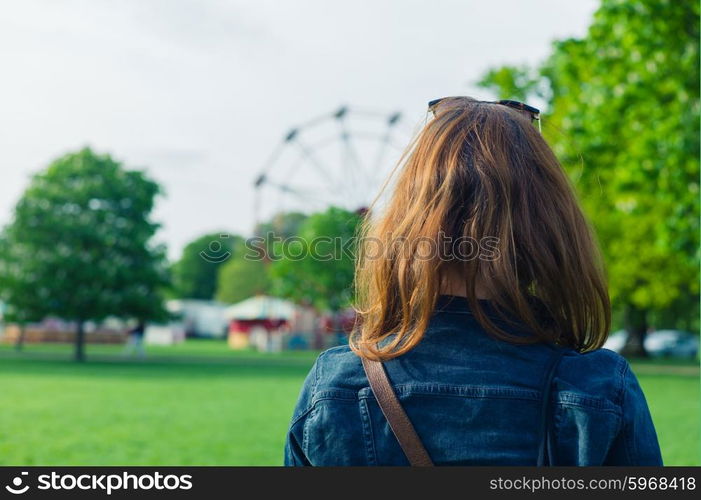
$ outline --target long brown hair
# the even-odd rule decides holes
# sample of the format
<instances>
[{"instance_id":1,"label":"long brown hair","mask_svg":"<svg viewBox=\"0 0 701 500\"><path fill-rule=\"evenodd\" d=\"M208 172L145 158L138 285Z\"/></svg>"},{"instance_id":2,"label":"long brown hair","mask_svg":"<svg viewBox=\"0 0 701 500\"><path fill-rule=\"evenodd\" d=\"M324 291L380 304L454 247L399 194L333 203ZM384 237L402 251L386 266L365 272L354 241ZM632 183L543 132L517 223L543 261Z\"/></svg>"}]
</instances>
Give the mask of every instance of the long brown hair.
<instances>
[{"instance_id":1,"label":"long brown hair","mask_svg":"<svg viewBox=\"0 0 701 500\"><path fill-rule=\"evenodd\" d=\"M408 147L398 167L398 177L391 197L380 215L375 206L369 210L361 232L360 251L356 271L356 308L359 318L350 340L352 349L361 356L384 360L404 354L419 343L436 308L437 299L450 276L460 276L469 307L480 324L496 338L517 343L551 342L584 351L600 348L606 339L610 325L610 304L600 254L568 179L552 150L528 118L518 111L497 103L487 103L464 97L444 98L433 110L434 115ZM478 299L478 283L500 316L507 321L517 320L528 328L529 336L509 334L487 314ZM476 242L481 254L475 258L455 258L454 253L424 251L429 247L441 248L440 238Z\"/></svg>"}]
</instances>

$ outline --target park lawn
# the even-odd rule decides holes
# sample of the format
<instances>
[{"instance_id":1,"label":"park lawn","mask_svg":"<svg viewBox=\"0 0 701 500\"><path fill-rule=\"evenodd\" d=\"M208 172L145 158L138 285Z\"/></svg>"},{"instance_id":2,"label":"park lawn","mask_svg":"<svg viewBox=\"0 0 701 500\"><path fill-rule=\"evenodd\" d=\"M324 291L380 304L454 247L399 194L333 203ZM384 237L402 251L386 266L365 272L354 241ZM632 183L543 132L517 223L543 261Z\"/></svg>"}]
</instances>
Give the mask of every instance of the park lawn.
<instances>
[{"instance_id":1,"label":"park lawn","mask_svg":"<svg viewBox=\"0 0 701 500\"><path fill-rule=\"evenodd\" d=\"M209 342L195 342L185 348L152 348L147 361L100 357L110 352L109 346L97 346L87 351L91 361L81 364L55 357L61 349L29 346L28 353L0 358L0 464L65 465L277 465L282 463L283 442L293 407L303 380L316 354L311 352L266 356L254 353L234 354ZM177 351L178 358L170 358L162 354L171 350Z\"/></svg>"},{"instance_id":2,"label":"park lawn","mask_svg":"<svg viewBox=\"0 0 701 500\"><path fill-rule=\"evenodd\" d=\"M656 428L665 465L701 465L701 388L697 364L686 363L681 365L674 365L664 361L658 362L645 362L631 363L645 394ZM664 373L669 371L681 373Z\"/></svg>"},{"instance_id":3,"label":"park lawn","mask_svg":"<svg viewBox=\"0 0 701 500\"><path fill-rule=\"evenodd\" d=\"M290 416L302 382L317 353L311 352L288 352L277 355L229 351L223 341L189 341L174 347L150 347L147 361L122 359L117 346L89 346L87 363L77 364L69 360L70 346L27 346L24 353L15 354L9 346L0 346L0 465L281 465L284 438ZM698 372L694 365L663 362L634 363L634 369L647 396L658 432L666 465L699 465L700 392Z\"/></svg>"}]
</instances>

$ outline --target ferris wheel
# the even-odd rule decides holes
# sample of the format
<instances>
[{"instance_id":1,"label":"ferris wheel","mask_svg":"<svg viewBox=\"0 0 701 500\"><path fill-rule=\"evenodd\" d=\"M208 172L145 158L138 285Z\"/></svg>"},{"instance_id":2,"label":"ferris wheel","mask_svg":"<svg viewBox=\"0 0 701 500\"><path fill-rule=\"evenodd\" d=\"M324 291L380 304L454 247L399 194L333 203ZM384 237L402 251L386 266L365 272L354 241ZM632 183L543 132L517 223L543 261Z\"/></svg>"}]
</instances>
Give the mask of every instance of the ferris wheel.
<instances>
[{"instance_id":1,"label":"ferris wheel","mask_svg":"<svg viewBox=\"0 0 701 500\"><path fill-rule=\"evenodd\" d=\"M359 109L354 107L343 106L333 112L322 115L290 129L284 136L254 180L255 194L254 213L256 224L269 219L278 213L297 211L307 213L322 210L332 205L350 210L357 210L368 206L376 196L384 180L396 163L411 133L401 122L402 116L400 112L385 112Z\"/></svg>"}]
</instances>

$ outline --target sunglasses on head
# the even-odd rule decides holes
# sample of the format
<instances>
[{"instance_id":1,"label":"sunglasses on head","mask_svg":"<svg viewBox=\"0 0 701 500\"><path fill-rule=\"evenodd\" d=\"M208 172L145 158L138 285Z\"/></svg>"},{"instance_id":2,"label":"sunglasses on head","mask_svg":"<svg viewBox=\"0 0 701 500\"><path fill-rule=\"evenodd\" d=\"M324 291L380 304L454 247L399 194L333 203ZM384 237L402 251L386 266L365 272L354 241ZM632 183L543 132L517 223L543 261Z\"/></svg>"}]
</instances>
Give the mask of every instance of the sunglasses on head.
<instances>
[{"instance_id":1,"label":"sunglasses on head","mask_svg":"<svg viewBox=\"0 0 701 500\"><path fill-rule=\"evenodd\" d=\"M540 131L540 110L534 107L519 101L511 100L500 100L498 101L470 101L480 103L497 104L509 107L518 111L526 115L532 123L538 120L539 129ZM431 100L428 104L428 108L430 112L434 112L435 108L438 104L446 99L451 99L448 97Z\"/></svg>"}]
</instances>

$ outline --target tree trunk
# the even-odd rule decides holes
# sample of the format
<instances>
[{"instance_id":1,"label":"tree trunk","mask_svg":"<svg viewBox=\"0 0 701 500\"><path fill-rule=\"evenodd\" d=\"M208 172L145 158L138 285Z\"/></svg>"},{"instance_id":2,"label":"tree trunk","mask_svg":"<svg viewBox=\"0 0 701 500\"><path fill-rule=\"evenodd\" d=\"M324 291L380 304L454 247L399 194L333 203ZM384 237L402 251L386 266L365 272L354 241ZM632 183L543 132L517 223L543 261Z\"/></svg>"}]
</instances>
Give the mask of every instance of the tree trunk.
<instances>
[{"instance_id":1,"label":"tree trunk","mask_svg":"<svg viewBox=\"0 0 701 500\"><path fill-rule=\"evenodd\" d=\"M25 338L26 330L26 324L21 322L20 327L19 334L15 344L15 349L19 352L23 350Z\"/></svg>"},{"instance_id":2,"label":"tree trunk","mask_svg":"<svg viewBox=\"0 0 701 500\"><path fill-rule=\"evenodd\" d=\"M636 307L632 305L626 307L625 316L625 326L628 333L628 337L624 346L621 352L622 355L628 357L649 357L644 345L644 341L648 330L647 311Z\"/></svg>"},{"instance_id":3,"label":"tree trunk","mask_svg":"<svg viewBox=\"0 0 701 500\"><path fill-rule=\"evenodd\" d=\"M84 321L79 320L77 326L76 336L75 343L75 361L80 362L85 361L85 342Z\"/></svg>"}]
</instances>

